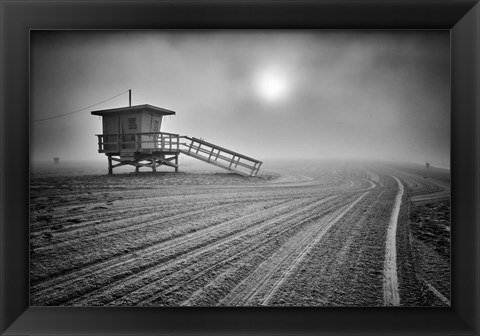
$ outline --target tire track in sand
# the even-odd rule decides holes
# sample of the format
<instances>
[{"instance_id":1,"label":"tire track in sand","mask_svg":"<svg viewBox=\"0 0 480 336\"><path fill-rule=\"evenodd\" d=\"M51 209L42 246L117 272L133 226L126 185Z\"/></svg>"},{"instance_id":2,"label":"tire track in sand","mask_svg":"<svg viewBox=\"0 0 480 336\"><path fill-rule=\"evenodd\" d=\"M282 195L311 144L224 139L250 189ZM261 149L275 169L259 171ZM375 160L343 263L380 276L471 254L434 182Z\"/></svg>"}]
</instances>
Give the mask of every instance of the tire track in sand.
<instances>
[{"instance_id":1,"label":"tire track in sand","mask_svg":"<svg viewBox=\"0 0 480 336\"><path fill-rule=\"evenodd\" d=\"M448 299L433 286L424 279L420 277L419 280L422 281L429 291L431 292L447 306L451 306L451 303L449 299Z\"/></svg>"},{"instance_id":2,"label":"tire track in sand","mask_svg":"<svg viewBox=\"0 0 480 336\"><path fill-rule=\"evenodd\" d=\"M211 238L213 232L224 231L226 236L222 238L231 238L232 235L238 234L244 231L243 224L247 219L251 219L254 225L256 220L260 221L264 220L272 215L272 211L277 214L277 218L281 214L289 213L291 207L296 208L306 201L294 199L286 202L282 202L271 208L265 209L263 211L250 213L242 217L229 220L217 225L207 227L199 231L189 233L180 237L176 237L145 248L136 252L142 253L143 260L152 255L160 255L164 251L173 250L179 245L192 247L190 243L202 244L202 238ZM133 265L139 267L139 260L131 253L126 254L81 268L65 275L47 279L47 280L33 286L33 291L31 299L34 302L39 301L58 300L58 289L55 288L60 285L64 287L84 287L83 281L90 284L92 276L100 276L106 272L119 267L122 269L127 269ZM160 260L147 262L149 268L163 262ZM233 226L240 226L235 230L231 229Z\"/></svg>"},{"instance_id":3,"label":"tire track in sand","mask_svg":"<svg viewBox=\"0 0 480 336\"><path fill-rule=\"evenodd\" d=\"M119 299L112 305L119 304L126 297L134 295L138 298L145 297L136 304L141 305L145 305L153 302L162 296L171 292L198 278L210 270L221 266L250 251L252 251L268 241L277 237L279 233L273 233L273 237L260 239L262 243L249 248L242 248L240 252L231 255L218 261L212 260L214 264L207 266L207 262L202 269L194 274L189 274L187 280L180 280L181 277L176 280L175 285L162 289L164 282L196 266L195 264L188 264L179 270L167 275L163 277L158 276L163 273L172 265L168 263L144 276L158 279L149 284L129 293ZM308 204L298 205L296 209L284 214L280 216L275 216L265 221L227 238L193 251L182 257L187 262L201 258L207 260L204 256L200 257L203 253L210 251L214 251L218 248L236 240L244 238L244 240L249 241L248 235L255 235L257 238L268 237L278 224L295 218L306 211L309 212L313 210L321 204L338 199L338 196L328 196L318 200L314 201ZM281 231L285 232L294 228L293 226ZM170 263L174 265L176 261ZM135 282L140 279L134 279ZM235 251L234 247L231 251ZM121 284L122 288L125 285Z\"/></svg>"},{"instance_id":4,"label":"tire track in sand","mask_svg":"<svg viewBox=\"0 0 480 336\"><path fill-rule=\"evenodd\" d=\"M260 304L267 304L270 299L289 275L304 258L315 244L319 242L325 233L359 202L368 194L368 191L363 193L353 202L342 207L321 219L321 225L313 224L311 228L302 232L300 237L295 237L281 249L260 265L254 272L235 287L220 303L220 305L237 306L251 305L256 300L260 297Z\"/></svg>"},{"instance_id":5,"label":"tire track in sand","mask_svg":"<svg viewBox=\"0 0 480 336\"><path fill-rule=\"evenodd\" d=\"M294 261L288 270L284 273L265 297L263 301L262 300L262 305L267 305L275 293L288 278L298 266L312 250L316 244L320 241L324 234L348 212L368 194L368 192L365 192L356 200L352 203L332 220L315 238L314 240L310 242L307 246Z\"/></svg>"},{"instance_id":6,"label":"tire track in sand","mask_svg":"<svg viewBox=\"0 0 480 336\"><path fill-rule=\"evenodd\" d=\"M386 249L385 255L384 270L384 305L389 306L399 306L400 302L397 271L396 248L396 237L397 227L400 209L404 192L403 184L400 181L396 176L389 175L395 179L398 185L399 189L398 193L396 197L387 232Z\"/></svg>"}]
</instances>

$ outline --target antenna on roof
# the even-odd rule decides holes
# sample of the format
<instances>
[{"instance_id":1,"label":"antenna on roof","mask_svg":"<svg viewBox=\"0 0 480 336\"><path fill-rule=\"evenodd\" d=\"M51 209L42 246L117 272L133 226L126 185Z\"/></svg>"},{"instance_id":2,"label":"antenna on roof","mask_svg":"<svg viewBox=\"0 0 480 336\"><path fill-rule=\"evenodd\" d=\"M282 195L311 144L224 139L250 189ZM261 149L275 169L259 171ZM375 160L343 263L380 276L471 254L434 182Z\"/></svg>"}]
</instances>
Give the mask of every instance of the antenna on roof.
<instances>
[{"instance_id":1,"label":"antenna on roof","mask_svg":"<svg viewBox=\"0 0 480 336\"><path fill-rule=\"evenodd\" d=\"M131 108L131 89L127 90L129 91L129 105Z\"/></svg>"}]
</instances>

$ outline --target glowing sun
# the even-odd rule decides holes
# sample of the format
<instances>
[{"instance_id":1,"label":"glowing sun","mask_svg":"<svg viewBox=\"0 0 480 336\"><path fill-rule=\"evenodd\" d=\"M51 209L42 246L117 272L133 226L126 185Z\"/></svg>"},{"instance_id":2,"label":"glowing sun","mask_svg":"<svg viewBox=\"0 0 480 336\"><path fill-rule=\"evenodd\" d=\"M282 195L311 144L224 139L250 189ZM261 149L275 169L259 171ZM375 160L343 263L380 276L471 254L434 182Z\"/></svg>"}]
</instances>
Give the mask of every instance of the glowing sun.
<instances>
[{"instance_id":1,"label":"glowing sun","mask_svg":"<svg viewBox=\"0 0 480 336\"><path fill-rule=\"evenodd\" d=\"M288 94L290 90L290 86L285 74L278 70L270 69L266 69L258 72L255 81L255 89L258 95L264 100L268 102L277 102L283 100Z\"/></svg>"}]
</instances>

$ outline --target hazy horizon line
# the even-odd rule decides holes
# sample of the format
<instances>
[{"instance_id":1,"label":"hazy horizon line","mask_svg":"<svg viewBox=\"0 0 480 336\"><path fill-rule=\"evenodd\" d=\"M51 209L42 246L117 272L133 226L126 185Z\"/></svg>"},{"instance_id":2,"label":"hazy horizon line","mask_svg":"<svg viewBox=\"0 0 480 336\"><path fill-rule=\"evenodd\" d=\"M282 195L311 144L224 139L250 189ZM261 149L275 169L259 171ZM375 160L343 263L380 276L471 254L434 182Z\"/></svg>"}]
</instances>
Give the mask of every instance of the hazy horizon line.
<instances>
[{"instance_id":1,"label":"hazy horizon line","mask_svg":"<svg viewBox=\"0 0 480 336\"><path fill-rule=\"evenodd\" d=\"M268 162L287 162L291 163L298 162L341 162L348 163L346 162L373 164L401 164L425 166L427 162L409 161L378 159L340 158L342 157L334 158L289 158L273 157L271 158L263 159L263 164L268 164ZM54 166L59 166L63 163L71 164L86 163L107 164L106 158L81 160L69 159L61 159L60 157L59 163L55 163L53 159L47 160L30 159L30 165L40 164L42 165L46 164ZM429 167L442 169L451 170L451 165L445 165L428 162ZM190 158L182 157L187 159L190 163L197 163L200 165L209 165L208 163Z\"/></svg>"}]
</instances>

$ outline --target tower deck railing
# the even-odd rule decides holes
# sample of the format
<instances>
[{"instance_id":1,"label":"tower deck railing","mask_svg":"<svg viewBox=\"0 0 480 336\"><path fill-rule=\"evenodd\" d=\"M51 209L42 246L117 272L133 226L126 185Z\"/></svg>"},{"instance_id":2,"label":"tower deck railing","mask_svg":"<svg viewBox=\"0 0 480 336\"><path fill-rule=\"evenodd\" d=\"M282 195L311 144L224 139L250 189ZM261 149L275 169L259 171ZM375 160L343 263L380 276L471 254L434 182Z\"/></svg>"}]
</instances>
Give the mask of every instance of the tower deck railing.
<instances>
[{"instance_id":1,"label":"tower deck railing","mask_svg":"<svg viewBox=\"0 0 480 336\"><path fill-rule=\"evenodd\" d=\"M97 134L98 142L98 153L105 153L138 152L140 153L161 152L179 152L180 140L180 136L177 134L162 132L141 132L143 133L121 134Z\"/></svg>"}]
</instances>

